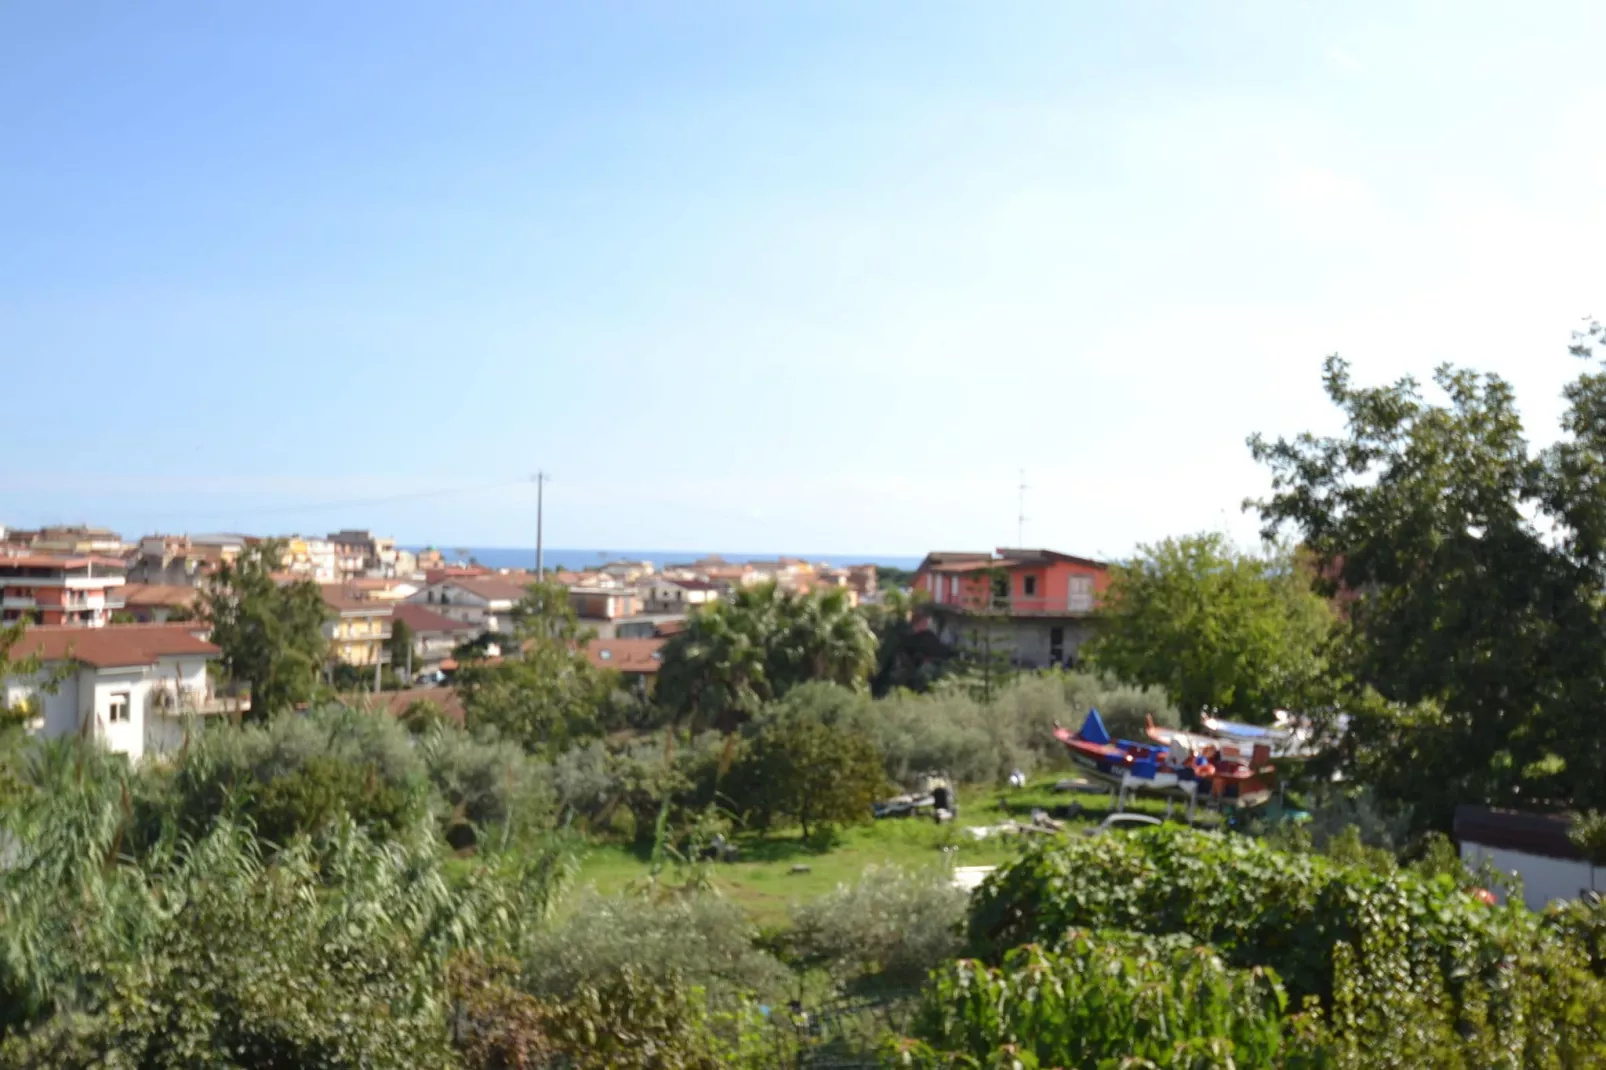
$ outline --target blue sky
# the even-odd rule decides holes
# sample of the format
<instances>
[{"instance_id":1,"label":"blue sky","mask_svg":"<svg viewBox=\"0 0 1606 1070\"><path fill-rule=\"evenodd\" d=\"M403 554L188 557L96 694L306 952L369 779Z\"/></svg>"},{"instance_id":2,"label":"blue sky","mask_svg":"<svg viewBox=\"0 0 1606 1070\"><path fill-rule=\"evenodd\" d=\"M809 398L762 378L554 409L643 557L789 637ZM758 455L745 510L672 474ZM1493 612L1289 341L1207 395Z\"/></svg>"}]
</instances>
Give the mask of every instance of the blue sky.
<instances>
[{"instance_id":1,"label":"blue sky","mask_svg":"<svg viewBox=\"0 0 1606 1070\"><path fill-rule=\"evenodd\" d=\"M1601 146L1603 5L1434 3L698 3L23 3L0 6L0 399L0 523L98 521L124 530L309 531L356 525L448 545L515 545L533 540L533 470L547 468L549 545L902 553L1014 543L1018 470L1027 471L1027 543L1114 556L1163 535L1211 527L1253 536L1239 503L1265 484L1242 444L1247 434L1334 427L1317 380L1322 355L1342 351L1368 380L1462 361L1513 379L1537 441L1552 436L1561 385L1579 369L1565 345L1580 316L1606 313L1606 147Z\"/></svg>"}]
</instances>

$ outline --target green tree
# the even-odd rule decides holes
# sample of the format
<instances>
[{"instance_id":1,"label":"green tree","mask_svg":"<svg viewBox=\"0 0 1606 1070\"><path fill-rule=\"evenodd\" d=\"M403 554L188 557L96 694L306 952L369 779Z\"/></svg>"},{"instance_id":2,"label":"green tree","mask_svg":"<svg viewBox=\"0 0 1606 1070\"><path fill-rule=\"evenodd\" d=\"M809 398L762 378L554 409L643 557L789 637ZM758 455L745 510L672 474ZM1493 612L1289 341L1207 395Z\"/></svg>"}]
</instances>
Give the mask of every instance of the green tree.
<instances>
[{"instance_id":1,"label":"green tree","mask_svg":"<svg viewBox=\"0 0 1606 1070\"><path fill-rule=\"evenodd\" d=\"M816 593L785 592L772 583L740 589L732 599L707 606L691 618L687 628L666 645L657 690L658 700L675 714L728 731L752 717L763 706L799 684L816 679L856 689L864 688L876 663L876 639L864 617L855 611L845 591L837 589Z\"/></svg>"},{"instance_id":2,"label":"green tree","mask_svg":"<svg viewBox=\"0 0 1606 1070\"><path fill-rule=\"evenodd\" d=\"M1380 387L1356 387L1345 362L1335 356L1324 365L1325 392L1346 418L1343 435L1249 440L1253 455L1271 468L1272 494L1256 503L1268 532L1294 528L1344 600L1351 628L1342 652L1353 719L1346 746L1356 773L1378 784L1383 794L1414 803L1419 819L1447 823L1455 802L1525 805L1538 798L1587 807L1606 803L1606 725L1599 713L1606 687L1606 635L1600 627L1606 554L1606 376L1591 370L1567 387L1562 442L1538 454L1529 449L1510 385L1498 377L1442 365L1433 376L1441 396L1429 399L1411 377ZM1597 326L1579 339L1574 351L1589 358L1602 334Z\"/></svg>"},{"instance_id":3,"label":"green tree","mask_svg":"<svg viewBox=\"0 0 1606 1070\"><path fill-rule=\"evenodd\" d=\"M516 740L532 751L557 748L597 732L600 719L617 686L617 674L596 669L583 652L593 633L580 627L562 584L531 584L515 612L518 627L499 662L474 661L461 666L455 680L469 728L493 727L502 737Z\"/></svg>"},{"instance_id":4,"label":"green tree","mask_svg":"<svg viewBox=\"0 0 1606 1070\"><path fill-rule=\"evenodd\" d=\"M203 616L210 628L212 641L222 649L221 665L229 678L249 686L252 718L260 720L315 698L328 647L323 628L328 612L317 585L305 579L282 584L272 576L281 559L282 544L272 539L246 548L234 563L223 563L202 599Z\"/></svg>"},{"instance_id":5,"label":"green tree","mask_svg":"<svg viewBox=\"0 0 1606 1070\"><path fill-rule=\"evenodd\" d=\"M387 643L390 659L390 667L400 676L407 676L407 671L411 663L411 657L414 640L414 631L403 619L393 619L391 636ZM412 683L410 678L403 680L402 686L408 686Z\"/></svg>"},{"instance_id":6,"label":"green tree","mask_svg":"<svg viewBox=\"0 0 1606 1070\"><path fill-rule=\"evenodd\" d=\"M760 829L784 819L797 820L806 839L821 824L852 824L870 821L872 801L887 787L882 756L869 735L852 728L803 717L785 717L762 726L747 746L731 772L729 794Z\"/></svg>"},{"instance_id":7,"label":"green tree","mask_svg":"<svg viewBox=\"0 0 1606 1070\"><path fill-rule=\"evenodd\" d=\"M1220 533L1203 533L1142 546L1130 562L1115 566L1100 614L1100 631L1086 649L1094 665L1129 683L1161 687L1185 716L1193 717L1206 705L1252 721L1266 721L1277 706L1303 708L1319 700L1325 668L1321 652L1335 620L1326 600L1312 590L1312 573L1291 550L1281 549L1264 556L1239 551Z\"/></svg>"},{"instance_id":8,"label":"green tree","mask_svg":"<svg viewBox=\"0 0 1606 1070\"><path fill-rule=\"evenodd\" d=\"M928 629L917 629L914 620L917 592L894 589L885 592L880 601L861 606L860 611L878 644L876 666L871 678L871 692L881 697L896 689L924 691L941 675L953 653Z\"/></svg>"}]
</instances>

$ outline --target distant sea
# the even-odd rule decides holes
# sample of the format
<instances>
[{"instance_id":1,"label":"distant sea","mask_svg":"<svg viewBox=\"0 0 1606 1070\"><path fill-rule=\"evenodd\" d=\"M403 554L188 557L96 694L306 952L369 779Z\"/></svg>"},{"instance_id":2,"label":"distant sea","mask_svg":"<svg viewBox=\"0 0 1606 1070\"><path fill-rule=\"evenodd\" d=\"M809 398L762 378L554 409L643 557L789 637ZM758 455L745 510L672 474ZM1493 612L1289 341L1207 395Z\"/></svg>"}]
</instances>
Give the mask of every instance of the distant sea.
<instances>
[{"instance_id":1,"label":"distant sea","mask_svg":"<svg viewBox=\"0 0 1606 1070\"><path fill-rule=\"evenodd\" d=\"M778 557L799 558L814 563L827 563L840 566L870 563L912 570L918 566L922 557L879 554L813 554L797 553L777 554L623 549L613 550L546 548L543 553L544 567L571 570L590 569L614 560L649 561L657 568L716 555L731 563L759 560L775 561ZM454 547L441 545L436 547L450 560L473 558L486 568L533 568L536 563L534 547ZM406 547L415 552L423 547Z\"/></svg>"}]
</instances>

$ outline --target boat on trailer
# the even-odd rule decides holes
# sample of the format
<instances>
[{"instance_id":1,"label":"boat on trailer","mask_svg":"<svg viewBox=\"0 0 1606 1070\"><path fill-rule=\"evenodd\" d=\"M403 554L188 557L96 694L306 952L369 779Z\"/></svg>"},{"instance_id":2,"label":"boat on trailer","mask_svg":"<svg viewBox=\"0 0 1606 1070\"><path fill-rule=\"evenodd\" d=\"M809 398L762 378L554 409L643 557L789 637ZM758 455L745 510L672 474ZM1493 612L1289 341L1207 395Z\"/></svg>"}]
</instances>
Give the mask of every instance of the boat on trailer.
<instances>
[{"instance_id":1,"label":"boat on trailer","mask_svg":"<svg viewBox=\"0 0 1606 1070\"><path fill-rule=\"evenodd\" d=\"M1054 734L1066 748L1073 762L1093 776L1119 790L1121 806L1130 793L1139 792L1185 797L1191 805L1201 799L1223 806L1252 807L1268 801L1275 786L1275 772L1269 747L1263 743L1248 746L1212 736L1160 728L1148 723L1149 743L1112 739L1096 709L1090 711L1081 728L1074 733L1056 724Z\"/></svg>"}]
</instances>

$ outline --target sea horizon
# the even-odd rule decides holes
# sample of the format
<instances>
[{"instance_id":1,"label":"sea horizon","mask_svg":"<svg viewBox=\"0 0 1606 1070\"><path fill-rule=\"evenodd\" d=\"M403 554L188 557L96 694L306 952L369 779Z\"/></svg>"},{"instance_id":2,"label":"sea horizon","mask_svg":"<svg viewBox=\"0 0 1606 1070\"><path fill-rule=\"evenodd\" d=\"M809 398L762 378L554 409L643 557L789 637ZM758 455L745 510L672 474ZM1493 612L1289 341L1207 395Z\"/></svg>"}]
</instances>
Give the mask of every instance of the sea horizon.
<instances>
[{"instance_id":1,"label":"sea horizon","mask_svg":"<svg viewBox=\"0 0 1606 1070\"><path fill-rule=\"evenodd\" d=\"M780 557L841 566L867 564L913 570L923 558L918 555L873 554L763 553L723 551L675 551L632 549L554 548L543 549L543 567L575 571L598 567L613 560L650 561L658 570L673 564L684 564L706 557L717 556L728 562L773 561ZM450 560L474 560L486 568L534 568L536 555L534 547L462 547L435 545ZM417 552L425 547L410 545L403 548Z\"/></svg>"}]
</instances>

